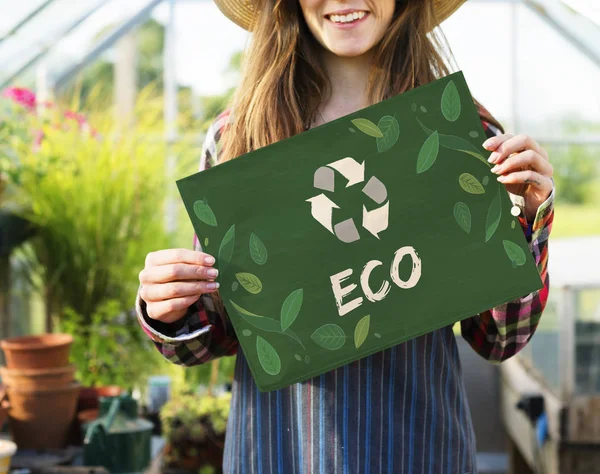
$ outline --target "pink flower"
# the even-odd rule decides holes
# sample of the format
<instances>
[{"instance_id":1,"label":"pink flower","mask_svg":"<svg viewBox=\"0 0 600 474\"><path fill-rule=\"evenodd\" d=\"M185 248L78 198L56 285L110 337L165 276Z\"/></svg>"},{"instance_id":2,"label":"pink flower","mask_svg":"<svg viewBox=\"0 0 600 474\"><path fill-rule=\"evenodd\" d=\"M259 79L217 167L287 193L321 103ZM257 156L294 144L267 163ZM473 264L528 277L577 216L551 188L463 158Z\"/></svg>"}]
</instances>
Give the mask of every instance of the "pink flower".
<instances>
[{"instance_id":1,"label":"pink flower","mask_svg":"<svg viewBox=\"0 0 600 474\"><path fill-rule=\"evenodd\" d=\"M34 110L36 106L36 98L35 93L29 90L24 88L13 87L5 89L2 96L10 99L14 102L26 108L30 111Z\"/></svg>"},{"instance_id":2,"label":"pink flower","mask_svg":"<svg viewBox=\"0 0 600 474\"><path fill-rule=\"evenodd\" d=\"M87 124L87 120L85 116L72 111L67 111L64 113L64 117L68 119L76 121L81 128Z\"/></svg>"},{"instance_id":3,"label":"pink flower","mask_svg":"<svg viewBox=\"0 0 600 474\"><path fill-rule=\"evenodd\" d=\"M35 132L34 137L34 149L38 150L45 136L44 132L41 130L39 130Z\"/></svg>"}]
</instances>

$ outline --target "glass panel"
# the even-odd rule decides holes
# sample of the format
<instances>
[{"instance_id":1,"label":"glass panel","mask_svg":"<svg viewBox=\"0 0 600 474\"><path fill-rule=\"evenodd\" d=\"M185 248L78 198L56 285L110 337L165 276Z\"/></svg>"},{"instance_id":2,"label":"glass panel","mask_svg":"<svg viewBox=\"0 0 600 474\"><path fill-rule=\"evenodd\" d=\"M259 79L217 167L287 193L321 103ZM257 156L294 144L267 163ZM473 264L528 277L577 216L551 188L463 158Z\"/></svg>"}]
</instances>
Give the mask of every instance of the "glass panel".
<instances>
[{"instance_id":1,"label":"glass panel","mask_svg":"<svg viewBox=\"0 0 600 474\"><path fill-rule=\"evenodd\" d=\"M600 394L600 288L579 291L577 295L577 318L575 332L576 349L575 354L575 379L576 393L580 395Z\"/></svg>"},{"instance_id":2,"label":"glass panel","mask_svg":"<svg viewBox=\"0 0 600 474\"><path fill-rule=\"evenodd\" d=\"M550 291L549 298L545 310L535 334L525 348L520 352L520 356L524 359L531 368L533 373L537 375L551 390L558 394L560 386L559 369L560 352L559 347L559 337L560 333L559 316L560 299L561 295L559 291Z\"/></svg>"}]
</instances>

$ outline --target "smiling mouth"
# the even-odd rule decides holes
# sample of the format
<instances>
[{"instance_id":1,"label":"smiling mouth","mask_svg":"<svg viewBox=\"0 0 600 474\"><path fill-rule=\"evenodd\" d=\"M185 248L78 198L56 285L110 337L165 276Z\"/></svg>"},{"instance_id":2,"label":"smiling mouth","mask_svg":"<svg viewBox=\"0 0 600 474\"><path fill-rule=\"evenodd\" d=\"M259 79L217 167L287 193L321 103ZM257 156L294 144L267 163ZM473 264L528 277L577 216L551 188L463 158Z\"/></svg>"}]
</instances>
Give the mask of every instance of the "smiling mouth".
<instances>
[{"instance_id":1,"label":"smiling mouth","mask_svg":"<svg viewBox=\"0 0 600 474\"><path fill-rule=\"evenodd\" d=\"M355 11L342 14L330 14L325 17L330 21L335 24L349 24L357 22L361 20L367 16L369 12L363 11Z\"/></svg>"}]
</instances>

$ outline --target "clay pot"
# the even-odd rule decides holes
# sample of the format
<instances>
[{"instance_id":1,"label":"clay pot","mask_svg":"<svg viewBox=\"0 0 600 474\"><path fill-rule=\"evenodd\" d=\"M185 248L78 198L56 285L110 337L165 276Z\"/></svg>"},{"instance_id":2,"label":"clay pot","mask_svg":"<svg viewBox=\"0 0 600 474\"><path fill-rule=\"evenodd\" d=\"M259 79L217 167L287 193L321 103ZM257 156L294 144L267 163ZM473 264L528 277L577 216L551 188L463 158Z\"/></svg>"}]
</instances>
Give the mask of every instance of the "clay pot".
<instances>
[{"instance_id":1,"label":"clay pot","mask_svg":"<svg viewBox=\"0 0 600 474\"><path fill-rule=\"evenodd\" d=\"M29 390L9 386L8 393L10 402L9 425L12 436L19 449L61 449L66 447L69 431L75 416L80 385L77 381L63 387Z\"/></svg>"},{"instance_id":2,"label":"clay pot","mask_svg":"<svg viewBox=\"0 0 600 474\"><path fill-rule=\"evenodd\" d=\"M0 346L4 352L6 360L6 364L9 369L37 369L44 368L63 367L69 364L69 356L70 346L73 341L73 337L68 334L44 334L37 336L28 336L5 339L0 342Z\"/></svg>"},{"instance_id":3,"label":"clay pot","mask_svg":"<svg viewBox=\"0 0 600 474\"><path fill-rule=\"evenodd\" d=\"M84 387L80 390L78 405L78 412L92 409L99 410L99 399L102 397L115 397L120 395L123 393L123 389L118 386L100 386L98 387Z\"/></svg>"},{"instance_id":4,"label":"clay pot","mask_svg":"<svg viewBox=\"0 0 600 474\"><path fill-rule=\"evenodd\" d=\"M0 367L0 375L4 384L10 387L14 387L22 389L36 389L64 387L74 381L74 377L76 370L75 364L62 367L43 369L11 369Z\"/></svg>"}]
</instances>

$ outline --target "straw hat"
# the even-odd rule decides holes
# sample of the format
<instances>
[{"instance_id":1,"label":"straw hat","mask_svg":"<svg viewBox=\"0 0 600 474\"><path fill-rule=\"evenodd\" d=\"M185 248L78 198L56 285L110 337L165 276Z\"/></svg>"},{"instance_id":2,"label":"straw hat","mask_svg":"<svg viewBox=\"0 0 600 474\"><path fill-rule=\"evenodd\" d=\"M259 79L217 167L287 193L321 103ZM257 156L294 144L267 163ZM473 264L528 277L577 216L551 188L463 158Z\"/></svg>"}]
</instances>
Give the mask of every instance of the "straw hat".
<instances>
[{"instance_id":1,"label":"straw hat","mask_svg":"<svg viewBox=\"0 0 600 474\"><path fill-rule=\"evenodd\" d=\"M242 28L251 31L256 11L254 6L252 0L215 0L215 2L224 15ZM466 0L434 0L435 9L438 22L440 23L452 15Z\"/></svg>"}]
</instances>

